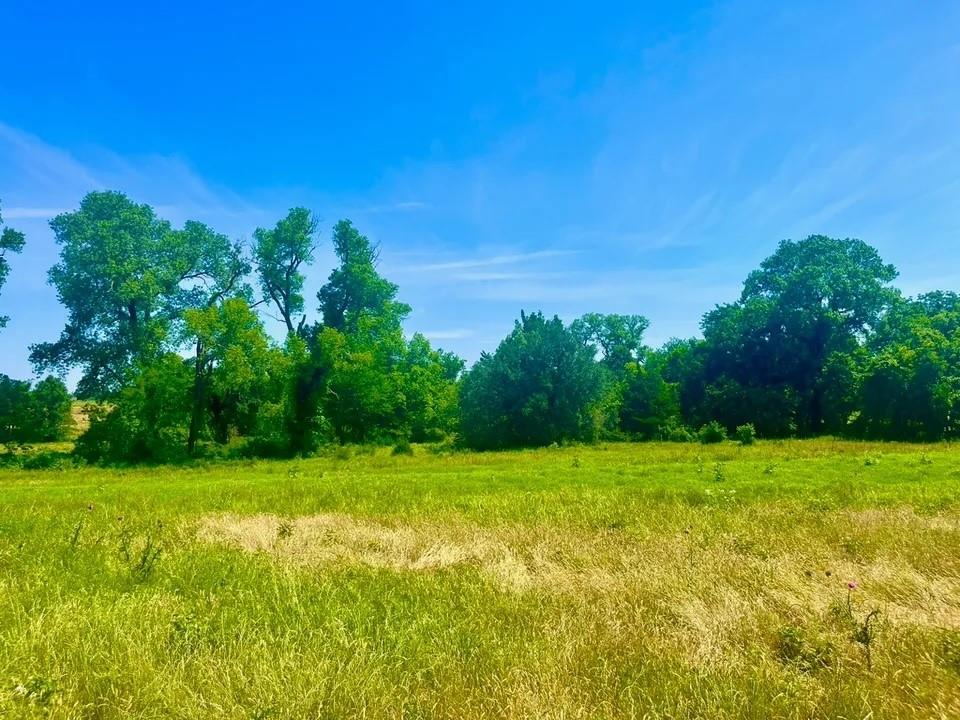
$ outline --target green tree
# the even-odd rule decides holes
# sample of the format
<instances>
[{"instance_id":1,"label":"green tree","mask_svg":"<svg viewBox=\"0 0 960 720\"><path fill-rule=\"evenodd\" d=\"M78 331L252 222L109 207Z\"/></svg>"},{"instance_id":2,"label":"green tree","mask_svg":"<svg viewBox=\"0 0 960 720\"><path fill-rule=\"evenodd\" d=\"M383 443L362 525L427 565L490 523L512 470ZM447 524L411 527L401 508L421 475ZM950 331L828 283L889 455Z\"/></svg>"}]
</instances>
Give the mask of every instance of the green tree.
<instances>
[{"instance_id":1,"label":"green tree","mask_svg":"<svg viewBox=\"0 0 960 720\"><path fill-rule=\"evenodd\" d=\"M402 367L405 345L401 329L392 322L392 318L365 313L359 319L352 333L343 333L328 327L324 327L321 338L329 364L324 407L324 413L331 425L336 438L342 442L371 442L392 440L403 433L404 398L402 384Z\"/></svg>"},{"instance_id":2,"label":"green tree","mask_svg":"<svg viewBox=\"0 0 960 720\"><path fill-rule=\"evenodd\" d=\"M89 462L121 463L144 462L162 463L183 460L186 456L186 444L191 411L192 371L177 353L164 353L133 369L124 387L115 396L112 405L95 407L90 416L90 426L76 441L74 453Z\"/></svg>"},{"instance_id":3,"label":"green tree","mask_svg":"<svg viewBox=\"0 0 960 720\"><path fill-rule=\"evenodd\" d=\"M0 290L3 287L9 274L10 268L9 261L6 256L7 252L14 253L18 253L23 249L25 242L23 234L9 227L3 227L2 215L0 215L0 254ZM0 316L0 328L5 327L10 318L6 316Z\"/></svg>"},{"instance_id":4,"label":"green tree","mask_svg":"<svg viewBox=\"0 0 960 720\"><path fill-rule=\"evenodd\" d=\"M278 351L272 347L261 322L243 298L236 297L199 309L190 309L185 312L185 322L198 347L204 350L195 357L194 386L203 389L199 396L194 390L187 451L193 453L203 424L209 429L217 443L227 443L232 429L243 435L251 434L256 426L257 413L262 403L271 399L278 391L272 376Z\"/></svg>"},{"instance_id":5,"label":"green tree","mask_svg":"<svg viewBox=\"0 0 960 720\"><path fill-rule=\"evenodd\" d=\"M251 291L244 279L251 269L239 244L233 243L225 236L200 223L188 221L183 230L174 232L175 240L188 249L188 253L181 253L190 269L190 286L182 298L184 320L197 311L209 313L227 301L237 299L246 304L250 303ZM192 395L192 411L187 444L189 454L194 453L209 401L209 365L207 339L187 322L181 334L194 346L194 381Z\"/></svg>"},{"instance_id":6,"label":"green tree","mask_svg":"<svg viewBox=\"0 0 960 720\"><path fill-rule=\"evenodd\" d=\"M323 326L342 332L351 333L357 331L362 315L372 315L380 317L386 321L382 326L385 331L391 332L394 324L399 325L410 313L410 306L396 301L398 287L378 274L376 267L380 249L357 230L349 220L341 220L334 227L332 238L334 250L340 264L332 271L327 282L318 293Z\"/></svg>"},{"instance_id":7,"label":"green tree","mask_svg":"<svg viewBox=\"0 0 960 720\"><path fill-rule=\"evenodd\" d=\"M712 406L713 415L730 429L752 420L761 434L782 434L794 426L802 435L823 432L826 413L822 375L830 357L835 352L848 353L860 345L897 299L897 293L889 284L898 275L894 267L883 262L874 248L859 240L812 236L800 241L781 241L777 251L748 276L739 302L720 306L705 316L702 325L705 341L704 376L705 398ZM745 416L767 407L766 419Z\"/></svg>"},{"instance_id":8,"label":"green tree","mask_svg":"<svg viewBox=\"0 0 960 720\"><path fill-rule=\"evenodd\" d=\"M50 375L35 384L31 392L30 403L29 432L30 440L40 442L51 442L63 440L68 437L74 426L72 415L73 398L62 380Z\"/></svg>"},{"instance_id":9,"label":"green tree","mask_svg":"<svg viewBox=\"0 0 960 720\"><path fill-rule=\"evenodd\" d=\"M271 229L257 228L254 233L254 255L260 287L265 301L271 303L280 314L289 334L304 334L306 319L303 294L304 277L300 267L313 263L316 243L317 220L306 208L294 208Z\"/></svg>"},{"instance_id":10,"label":"green tree","mask_svg":"<svg viewBox=\"0 0 960 720\"><path fill-rule=\"evenodd\" d=\"M589 313L571 322L570 331L585 347L591 347L597 355L604 386L603 398L595 406L596 421L603 433L616 437L622 432L634 434L638 432L635 421L639 420L635 415L623 413L625 396L629 385L645 381L650 375L641 369L650 350L643 343L643 334L649 325L649 320L639 315L628 315ZM630 427L624 427L624 420ZM638 405L634 410L641 410Z\"/></svg>"},{"instance_id":11,"label":"green tree","mask_svg":"<svg viewBox=\"0 0 960 720\"><path fill-rule=\"evenodd\" d=\"M417 332L407 345L404 360L401 369L401 387L404 400L404 426L412 442L436 441L455 431L459 413L457 380L464 367L464 361L452 353L432 348L426 337Z\"/></svg>"},{"instance_id":12,"label":"green tree","mask_svg":"<svg viewBox=\"0 0 960 720\"><path fill-rule=\"evenodd\" d=\"M602 363L619 377L623 375L628 364L641 362L648 350L643 343L643 335L650 325L648 319L639 315L628 315L589 313L571 323L570 330L583 344L593 346L599 350Z\"/></svg>"},{"instance_id":13,"label":"green tree","mask_svg":"<svg viewBox=\"0 0 960 720\"><path fill-rule=\"evenodd\" d=\"M29 442L28 436L30 427L30 383L13 379L0 373L0 443L19 442Z\"/></svg>"},{"instance_id":14,"label":"green tree","mask_svg":"<svg viewBox=\"0 0 960 720\"><path fill-rule=\"evenodd\" d=\"M603 393L604 383L594 359L596 348L585 344L556 317L547 321L540 312L529 315L522 314L512 333L502 341L494 354L484 354L462 380L460 429L464 442L470 447L481 449L543 445L566 440L588 440L595 434L593 409Z\"/></svg>"},{"instance_id":15,"label":"green tree","mask_svg":"<svg viewBox=\"0 0 960 720\"><path fill-rule=\"evenodd\" d=\"M711 419L706 408L705 366L707 349L705 341L698 339L681 339L673 338L665 343L658 351L661 357L661 372L665 381L676 386L681 418L690 427L699 428Z\"/></svg>"},{"instance_id":16,"label":"green tree","mask_svg":"<svg viewBox=\"0 0 960 720\"><path fill-rule=\"evenodd\" d=\"M193 242L202 226L191 224L183 231L175 232L146 205L137 205L118 192L94 192L87 195L76 212L61 214L50 222L60 248L60 260L49 272L49 280L69 314L67 324L57 341L31 346L31 361L38 370L54 369L60 372L79 365L84 371L76 389L79 397L107 398L122 388L130 370L159 356L172 342L171 332L202 281L205 255Z\"/></svg>"},{"instance_id":17,"label":"green tree","mask_svg":"<svg viewBox=\"0 0 960 720\"><path fill-rule=\"evenodd\" d=\"M857 408L852 424L853 430L867 436L889 439L932 441L960 435L960 296L954 293L936 292L898 303L885 318L870 345L874 352L860 361L859 391L855 403Z\"/></svg>"},{"instance_id":18,"label":"green tree","mask_svg":"<svg viewBox=\"0 0 960 720\"><path fill-rule=\"evenodd\" d=\"M425 431L426 416L449 400L424 397L434 389L449 396L449 388L441 382L430 386L431 373L414 360L403 334L402 323L411 309L395 299L399 288L378 274L376 267L378 249L346 219L334 226L332 241L339 262L318 294L322 323L306 334L311 351L297 362L292 396L294 404L289 415L292 452L306 452L312 442L329 435L341 442L363 442L387 440ZM422 413L417 421L410 420L413 407L418 407ZM422 382L413 381L410 375L417 375ZM421 349L419 342L413 345L415 352Z\"/></svg>"},{"instance_id":19,"label":"green tree","mask_svg":"<svg viewBox=\"0 0 960 720\"><path fill-rule=\"evenodd\" d=\"M677 385L666 381L664 375L665 354L660 352L648 353L644 364L634 362L626 364L626 375L619 412L619 425L625 431L645 439L657 438L667 429L680 424L680 409Z\"/></svg>"}]
</instances>

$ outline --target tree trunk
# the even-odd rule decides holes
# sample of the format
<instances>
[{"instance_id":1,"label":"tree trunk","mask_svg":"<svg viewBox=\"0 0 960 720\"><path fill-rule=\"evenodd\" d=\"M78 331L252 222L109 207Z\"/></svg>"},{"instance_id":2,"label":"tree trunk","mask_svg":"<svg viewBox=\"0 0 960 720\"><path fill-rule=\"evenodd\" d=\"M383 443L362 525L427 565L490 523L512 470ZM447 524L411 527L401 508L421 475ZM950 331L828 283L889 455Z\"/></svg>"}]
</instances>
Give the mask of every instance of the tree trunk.
<instances>
[{"instance_id":1,"label":"tree trunk","mask_svg":"<svg viewBox=\"0 0 960 720\"><path fill-rule=\"evenodd\" d=\"M205 392L204 383L204 349L202 341L198 340L196 347L195 372L191 418L187 443L188 455L194 455L202 418Z\"/></svg>"}]
</instances>

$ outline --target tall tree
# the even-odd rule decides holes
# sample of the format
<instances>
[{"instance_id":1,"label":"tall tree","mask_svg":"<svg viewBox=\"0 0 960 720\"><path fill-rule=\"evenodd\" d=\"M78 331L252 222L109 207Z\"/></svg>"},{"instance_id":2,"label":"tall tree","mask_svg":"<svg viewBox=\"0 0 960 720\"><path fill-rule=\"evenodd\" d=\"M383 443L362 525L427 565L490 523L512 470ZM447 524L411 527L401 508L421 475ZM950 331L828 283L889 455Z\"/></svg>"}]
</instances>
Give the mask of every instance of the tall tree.
<instances>
[{"instance_id":1,"label":"tall tree","mask_svg":"<svg viewBox=\"0 0 960 720\"><path fill-rule=\"evenodd\" d=\"M825 417L823 372L832 353L853 351L896 301L897 293L890 285L897 275L894 266L884 263L875 249L860 240L812 236L800 241L782 241L776 252L747 277L739 302L720 306L705 316L702 325L706 344L705 379L717 409L728 408L734 413L725 423L738 422L751 406L778 410L769 419L778 421L779 432L788 427L781 421L786 414L792 415L797 430L805 435L823 431Z\"/></svg>"},{"instance_id":2,"label":"tall tree","mask_svg":"<svg viewBox=\"0 0 960 720\"><path fill-rule=\"evenodd\" d=\"M379 254L378 247L358 231L349 220L341 220L334 227L332 239L335 253L340 263L331 273L327 282L318 293L323 326L347 333L356 331L361 317L366 313L379 316L398 326L410 311L410 306L396 301L398 287L378 274L376 267Z\"/></svg>"},{"instance_id":3,"label":"tall tree","mask_svg":"<svg viewBox=\"0 0 960 720\"><path fill-rule=\"evenodd\" d=\"M853 404L857 412L851 414L850 429L873 438L932 441L960 435L960 295L949 292L935 292L898 303L884 319L869 345L873 352L859 359L859 392Z\"/></svg>"},{"instance_id":4,"label":"tall tree","mask_svg":"<svg viewBox=\"0 0 960 720\"><path fill-rule=\"evenodd\" d=\"M68 312L68 322L57 341L32 345L31 360L38 371L52 368L61 371L78 365L84 370L76 391L79 397L106 397L122 388L126 373L134 364L157 356L164 348L172 324L178 318L189 290L180 284L194 276L196 255L183 237L172 232L169 223L156 217L150 206L137 204L118 192L92 192L84 198L78 211L59 215L50 222L60 249L60 260L49 272L49 280Z\"/></svg>"},{"instance_id":5,"label":"tall tree","mask_svg":"<svg viewBox=\"0 0 960 720\"><path fill-rule=\"evenodd\" d=\"M9 227L3 227L2 215L0 215L0 247L0 290L6 282L10 269L9 262L5 255L9 252L14 253L18 253L23 249L25 242L23 234ZM7 316L0 316L0 328L5 327L9 319Z\"/></svg>"},{"instance_id":6,"label":"tall tree","mask_svg":"<svg viewBox=\"0 0 960 720\"><path fill-rule=\"evenodd\" d=\"M174 232L175 240L190 251L185 258L189 267L191 284L183 297L184 311L207 311L218 307L228 300L239 298L249 304L251 292L244 279L251 269L238 243L232 243L225 235L217 233L202 223L188 221L183 230ZM196 332L196 328L188 328L188 334L194 345L194 378L191 419L188 437L188 454L194 454L208 400L209 390L209 359L207 355L207 336L203 333Z\"/></svg>"},{"instance_id":7,"label":"tall tree","mask_svg":"<svg viewBox=\"0 0 960 720\"><path fill-rule=\"evenodd\" d=\"M204 352L198 356L195 371L195 389L198 376L203 392L195 396L188 440L188 452L194 452L201 420L207 419L215 440L222 443L227 441L231 427L237 428L245 435L254 429L257 410L266 390L271 387L270 374L273 367L273 349L260 320L244 298L232 297L219 304L212 304L202 309L192 309L185 312L186 325Z\"/></svg>"},{"instance_id":8,"label":"tall tree","mask_svg":"<svg viewBox=\"0 0 960 720\"><path fill-rule=\"evenodd\" d=\"M316 243L317 220L306 208L292 208L285 218L281 219L273 229L257 228L254 233L254 254L260 286L265 300L275 307L286 327L288 334L303 334L305 326L304 301L303 294L304 276L301 270L301 265L308 265L313 262Z\"/></svg>"},{"instance_id":9,"label":"tall tree","mask_svg":"<svg viewBox=\"0 0 960 720\"><path fill-rule=\"evenodd\" d=\"M502 341L494 354L484 354L463 379L461 386L461 432L466 445L479 449L544 445L565 440L584 440L592 438L595 429L593 411L603 392L603 382L594 358L597 348L583 344L557 317L547 321L541 313L522 314L510 335Z\"/></svg>"}]
</instances>

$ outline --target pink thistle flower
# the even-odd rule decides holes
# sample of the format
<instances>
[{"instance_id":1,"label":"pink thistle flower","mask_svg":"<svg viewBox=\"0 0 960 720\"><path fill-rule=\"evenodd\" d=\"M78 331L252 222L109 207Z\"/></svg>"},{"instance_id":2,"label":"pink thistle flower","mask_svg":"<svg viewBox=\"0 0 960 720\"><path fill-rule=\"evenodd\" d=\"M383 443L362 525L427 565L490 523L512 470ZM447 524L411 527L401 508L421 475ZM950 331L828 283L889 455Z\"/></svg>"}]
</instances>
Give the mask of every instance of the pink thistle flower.
<instances>
[{"instance_id":1,"label":"pink thistle flower","mask_svg":"<svg viewBox=\"0 0 960 720\"><path fill-rule=\"evenodd\" d=\"M857 590L858 586L858 584L854 581L849 581L847 584L848 589L852 591Z\"/></svg>"}]
</instances>

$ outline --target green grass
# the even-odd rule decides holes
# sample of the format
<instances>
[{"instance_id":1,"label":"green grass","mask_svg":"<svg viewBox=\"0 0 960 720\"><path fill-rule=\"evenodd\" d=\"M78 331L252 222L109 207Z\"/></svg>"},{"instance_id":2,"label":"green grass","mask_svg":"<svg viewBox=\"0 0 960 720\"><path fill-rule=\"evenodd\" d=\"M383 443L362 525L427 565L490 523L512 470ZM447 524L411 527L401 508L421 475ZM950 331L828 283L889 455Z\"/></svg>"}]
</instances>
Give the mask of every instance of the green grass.
<instances>
[{"instance_id":1,"label":"green grass","mask_svg":"<svg viewBox=\"0 0 960 720\"><path fill-rule=\"evenodd\" d=\"M901 718L960 717L960 447L874 444L819 440L733 445L624 444L507 453L394 456L386 449L306 460L110 470L0 471L0 717L166 717L283 718L514 717ZM857 629L872 609L880 610L868 649Z\"/></svg>"}]
</instances>

